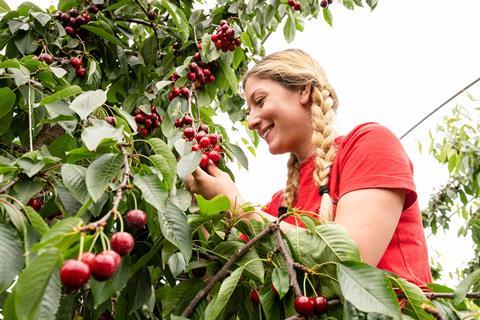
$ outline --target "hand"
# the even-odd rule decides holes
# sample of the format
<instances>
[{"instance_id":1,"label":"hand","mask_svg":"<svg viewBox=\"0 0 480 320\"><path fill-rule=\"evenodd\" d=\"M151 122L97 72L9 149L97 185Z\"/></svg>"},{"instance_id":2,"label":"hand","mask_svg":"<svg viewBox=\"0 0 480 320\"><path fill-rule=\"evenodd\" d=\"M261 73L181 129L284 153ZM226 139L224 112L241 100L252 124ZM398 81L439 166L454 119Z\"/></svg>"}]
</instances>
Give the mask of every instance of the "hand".
<instances>
[{"instance_id":1,"label":"hand","mask_svg":"<svg viewBox=\"0 0 480 320\"><path fill-rule=\"evenodd\" d=\"M241 196L236 186L227 173L216 167L214 163L210 160L207 167L207 173L199 167L190 175L185 179L184 184L189 192L200 194L207 199L210 199L218 195L223 194L228 197L232 205L240 206L245 202Z\"/></svg>"}]
</instances>

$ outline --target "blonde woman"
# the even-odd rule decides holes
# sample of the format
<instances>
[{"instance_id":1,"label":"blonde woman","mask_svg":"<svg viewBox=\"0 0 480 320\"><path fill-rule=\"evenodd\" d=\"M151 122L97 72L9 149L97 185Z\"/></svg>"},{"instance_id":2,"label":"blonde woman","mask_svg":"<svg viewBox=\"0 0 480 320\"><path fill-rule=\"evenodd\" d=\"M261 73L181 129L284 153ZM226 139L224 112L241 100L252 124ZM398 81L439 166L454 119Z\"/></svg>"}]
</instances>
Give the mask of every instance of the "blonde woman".
<instances>
[{"instance_id":1,"label":"blonde woman","mask_svg":"<svg viewBox=\"0 0 480 320\"><path fill-rule=\"evenodd\" d=\"M318 213L318 218L325 221L333 221L345 227L358 246L362 259L369 264L393 272L419 286L432 282L426 245L413 177L413 167L400 142L391 131L376 123L365 123L358 126L345 136L337 136L333 128L334 116L338 106L337 97L323 70L313 58L301 50L285 50L267 56L253 67L244 77L243 86L249 112L248 119L249 129L256 130L266 142L272 154L290 153L286 187L273 195L272 200L260 214L271 221L288 206ZM208 198L221 194L226 194L233 203L241 204L245 201L229 176L210 163L206 172L198 168L186 181L187 188ZM289 216L280 226L286 231L302 223ZM253 215L247 218L254 218L259 215Z\"/></svg>"}]
</instances>

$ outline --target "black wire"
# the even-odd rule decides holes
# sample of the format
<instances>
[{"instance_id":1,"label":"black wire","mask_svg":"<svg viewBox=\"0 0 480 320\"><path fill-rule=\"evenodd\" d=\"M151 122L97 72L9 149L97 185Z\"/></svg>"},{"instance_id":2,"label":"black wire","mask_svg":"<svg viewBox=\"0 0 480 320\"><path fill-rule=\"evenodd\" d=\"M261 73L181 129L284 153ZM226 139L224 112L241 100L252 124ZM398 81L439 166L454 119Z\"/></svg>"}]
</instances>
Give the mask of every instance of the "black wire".
<instances>
[{"instance_id":1,"label":"black wire","mask_svg":"<svg viewBox=\"0 0 480 320\"><path fill-rule=\"evenodd\" d=\"M428 118L448 103L466 90L475 84L480 81L480 77L475 80L462 89L452 96L439 106L423 118L412 127L399 138L400 140L402 139L417 127Z\"/></svg>"}]
</instances>

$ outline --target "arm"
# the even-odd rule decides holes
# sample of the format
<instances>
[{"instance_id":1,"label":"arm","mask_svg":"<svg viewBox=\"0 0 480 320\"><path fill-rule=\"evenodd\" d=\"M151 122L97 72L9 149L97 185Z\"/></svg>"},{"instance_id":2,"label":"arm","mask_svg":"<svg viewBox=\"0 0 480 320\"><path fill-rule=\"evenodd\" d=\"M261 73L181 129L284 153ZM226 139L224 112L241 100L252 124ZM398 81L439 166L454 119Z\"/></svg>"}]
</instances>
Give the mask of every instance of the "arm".
<instances>
[{"instance_id":1,"label":"arm","mask_svg":"<svg viewBox=\"0 0 480 320\"><path fill-rule=\"evenodd\" d=\"M403 208L405 200L405 189L383 189L373 188L352 191L346 194L339 199L336 212L335 222L345 227L358 246L361 256L366 263L376 266L383 255L391 239L398 224Z\"/></svg>"}]
</instances>

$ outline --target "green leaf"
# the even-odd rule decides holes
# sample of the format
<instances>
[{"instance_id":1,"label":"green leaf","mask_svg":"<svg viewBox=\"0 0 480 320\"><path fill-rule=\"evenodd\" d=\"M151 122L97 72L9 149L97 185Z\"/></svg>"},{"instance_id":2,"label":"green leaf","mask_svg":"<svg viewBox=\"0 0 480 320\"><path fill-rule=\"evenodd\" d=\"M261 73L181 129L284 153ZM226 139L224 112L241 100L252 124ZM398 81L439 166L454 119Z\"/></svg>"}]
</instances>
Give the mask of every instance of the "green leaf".
<instances>
[{"instance_id":1,"label":"green leaf","mask_svg":"<svg viewBox=\"0 0 480 320\"><path fill-rule=\"evenodd\" d=\"M228 210L231 206L230 201L227 196L223 195L218 195L213 198L209 200L205 199L201 194L195 194L200 213L207 216L212 215Z\"/></svg>"},{"instance_id":2,"label":"green leaf","mask_svg":"<svg viewBox=\"0 0 480 320\"><path fill-rule=\"evenodd\" d=\"M155 66L157 59L157 55L158 55L157 51L158 49L157 44L157 40L155 35L153 35L149 37L142 43L142 46L140 50L143 58L147 66Z\"/></svg>"},{"instance_id":3,"label":"green leaf","mask_svg":"<svg viewBox=\"0 0 480 320\"><path fill-rule=\"evenodd\" d=\"M332 256L334 256L337 261L360 260L360 255L355 243L348 233L346 229L342 226L338 224L323 224L325 225L320 225L315 228L316 232L315 235L319 237L326 245L326 250L330 252Z\"/></svg>"},{"instance_id":4,"label":"green leaf","mask_svg":"<svg viewBox=\"0 0 480 320\"><path fill-rule=\"evenodd\" d=\"M93 200L95 202L100 199L105 190L112 181L115 176L117 175L121 168L123 163L123 159L120 154L116 154L108 153L109 154L104 154L91 163L86 172L85 179L87 189Z\"/></svg>"},{"instance_id":5,"label":"green leaf","mask_svg":"<svg viewBox=\"0 0 480 320\"><path fill-rule=\"evenodd\" d=\"M264 275L265 271L262 263L255 249L251 247L242 257L237 260L235 264L241 267L244 267L249 277L263 283L264 279ZM218 256L222 257L226 260L243 246L245 243L238 241L229 240L229 241L222 242L216 246L213 250Z\"/></svg>"},{"instance_id":6,"label":"green leaf","mask_svg":"<svg viewBox=\"0 0 480 320\"><path fill-rule=\"evenodd\" d=\"M166 181L168 188L172 188L175 182L176 175L177 169L177 162L175 156L172 152L169 146L162 140L158 138L153 138L146 141L150 144L150 145L155 153L155 155L150 157L155 166L160 170Z\"/></svg>"},{"instance_id":7,"label":"green leaf","mask_svg":"<svg viewBox=\"0 0 480 320\"><path fill-rule=\"evenodd\" d=\"M19 319L36 319L41 307L41 303L44 295L46 292L53 272L54 272L57 261L59 257L59 251L55 248L49 248L35 257L20 275L15 287L15 310L16 314ZM48 290L50 295L52 293Z\"/></svg>"},{"instance_id":8,"label":"green leaf","mask_svg":"<svg viewBox=\"0 0 480 320\"><path fill-rule=\"evenodd\" d=\"M202 155L201 152L191 152L179 159L177 170L178 176L183 180L197 168L198 168L201 158Z\"/></svg>"},{"instance_id":9,"label":"green leaf","mask_svg":"<svg viewBox=\"0 0 480 320\"><path fill-rule=\"evenodd\" d=\"M91 25L82 25L81 28L87 30L116 45L123 47L125 47L125 46L122 41L118 38L112 33L110 33L103 29L97 26Z\"/></svg>"},{"instance_id":10,"label":"green leaf","mask_svg":"<svg viewBox=\"0 0 480 320\"><path fill-rule=\"evenodd\" d=\"M232 152L235 157L244 168L248 170L248 159L243 150L238 146L227 142L228 143L224 143L224 144L228 149L232 151Z\"/></svg>"},{"instance_id":11,"label":"green leaf","mask_svg":"<svg viewBox=\"0 0 480 320\"><path fill-rule=\"evenodd\" d=\"M162 185L158 176L154 175L142 176L138 175L134 175L134 183L139 189L142 193L145 200L159 211L165 210L168 193L162 189Z\"/></svg>"},{"instance_id":12,"label":"green leaf","mask_svg":"<svg viewBox=\"0 0 480 320\"><path fill-rule=\"evenodd\" d=\"M51 227L51 229L43 235L41 239L40 244L44 245L47 244L51 245L55 245L60 242L64 237L73 232L75 227L79 226L82 222L81 218L73 217L69 217L60 221Z\"/></svg>"},{"instance_id":13,"label":"green leaf","mask_svg":"<svg viewBox=\"0 0 480 320\"><path fill-rule=\"evenodd\" d=\"M132 300L129 309L129 316L133 313L138 309L147 304L150 298L153 293L152 286L152 282L147 268L143 268L132 277L128 283L129 292L132 296Z\"/></svg>"},{"instance_id":14,"label":"green leaf","mask_svg":"<svg viewBox=\"0 0 480 320\"><path fill-rule=\"evenodd\" d=\"M378 1L379 0L366 0L367 3L371 9L372 10L376 8Z\"/></svg>"},{"instance_id":15,"label":"green leaf","mask_svg":"<svg viewBox=\"0 0 480 320\"><path fill-rule=\"evenodd\" d=\"M390 316L395 319L401 319L400 308L395 294L386 276L384 271L375 268L365 263L357 262L344 262L343 264L337 263L337 275L340 286L345 299L349 301L358 309L365 312L376 312L381 314Z\"/></svg>"},{"instance_id":16,"label":"green leaf","mask_svg":"<svg viewBox=\"0 0 480 320\"><path fill-rule=\"evenodd\" d=\"M45 14L47 13L39 12L31 12L31 15L44 27L51 19L51 15Z\"/></svg>"},{"instance_id":17,"label":"green leaf","mask_svg":"<svg viewBox=\"0 0 480 320\"><path fill-rule=\"evenodd\" d=\"M38 47L35 37L34 33L30 30L23 35L17 35L14 39L15 44L18 49L22 55L26 55L35 51Z\"/></svg>"},{"instance_id":18,"label":"green leaf","mask_svg":"<svg viewBox=\"0 0 480 320\"><path fill-rule=\"evenodd\" d=\"M102 143L106 141L114 141L118 142L122 141L123 137L123 126L119 128L115 128L108 124L102 120L93 120L93 126L88 127L84 129L81 135L81 138L88 150L92 151L96 150L98 146Z\"/></svg>"},{"instance_id":19,"label":"green leaf","mask_svg":"<svg viewBox=\"0 0 480 320\"><path fill-rule=\"evenodd\" d=\"M180 9L174 4L166 0L160 2L163 6L169 13L174 23L178 30L178 35L182 43L188 40L189 34L189 22L182 10Z\"/></svg>"},{"instance_id":20,"label":"green leaf","mask_svg":"<svg viewBox=\"0 0 480 320\"><path fill-rule=\"evenodd\" d=\"M39 192L43 189L44 185L44 183L37 180L24 180L16 183L13 189L14 193L13 196L17 199L22 203L26 203Z\"/></svg>"},{"instance_id":21,"label":"green leaf","mask_svg":"<svg viewBox=\"0 0 480 320\"><path fill-rule=\"evenodd\" d=\"M289 15L284 25L283 32L285 40L289 43L293 41L295 37L296 28L294 19L292 19L291 15Z\"/></svg>"},{"instance_id":22,"label":"green leaf","mask_svg":"<svg viewBox=\"0 0 480 320\"><path fill-rule=\"evenodd\" d=\"M24 206L24 210L30 222L36 231L41 235L45 233L49 230L49 226L47 224L43 219L41 215L36 212L33 208L29 206Z\"/></svg>"},{"instance_id":23,"label":"green leaf","mask_svg":"<svg viewBox=\"0 0 480 320\"><path fill-rule=\"evenodd\" d=\"M354 4L353 0L345 0L341 1L343 2L344 7L348 8L346 9L354 10Z\"/></svg>"},{"instance_id":24,"label":"green leaf","mask_svg":"<svg viewBox=\"0 0 480 320\"><path fill-rule=\"evenodd\" d=\"M5 88L0 88L0 118L4 117L7 113L10 113L15 103L16 97L15 93L9 88L7 87L3 87Z\"/></svg>"},{"instance_id":25,"label":"green leaf","mask_svg":"<svg viewBox=\"0 0 480 320\"><path fill-rule=\"evenodd\" d=\"M86 119L90 113L105 103L107 99L106 93L103 90L99 89L95 91L88 91L81 94L73 100L71 104L70 103L70 108L78 114L82 120Z\"/></svg>"},{"instance_id":26,"label":"green leaf","mask_svg":"<svg viewBox=\"0 0 480 320\"><path fill-rule=\"evenodd\" d=\"M167 293L162 301L162 318L167 320L169 315L176 309L183 309L179 312L183 311L184 307L186 306L185 302L188 303L192 300L196 293L201 290L204 286L203 281L198 279L187 279L181 282L177 285L170 289L166 287L163 288L168 289Z\"/></svg>"},{"instance_id":27,"label":"green leaf","mask_svg":"<svg viewBox=\"0 0 480 320\"><path fill-rule=\"evenodd\" d=\"M25 217L19 209L11 203L9 202L0 202L0 205L3 205L4 208L11 221L16 228L22 233L24 233L26 225L26 219Z\"/></svg>"},{"instance_id":28,"label":"green leaf","mask_svg":"<svg viewBox=\"0 0 480 320\"><path fill-rule=\"evenodd\" d=\"M17 274L22 270L24 262L24 255L22 247L22 243L16 231L5 224L0 224L0 257L2 257L0 260L0 292L2 292L8 288L12 283Z\"/></svg>"},{"instance_id":29,"label":"green leaf","mask_svg":"<svg viewBox=\"0 0 480 320\"><path fill-rule=\"evenodd\" d=\"M237 78L233 69L229 66L224 63L220 60L217 60L220 72L222 72L226 79L229 85L229 86L234 94L237 92L237 87L238 85Z\"/></svg>"},{"instance_id":30,"label":"green leaf","mask_svg":"<svg viewBox=\"0 0 480 320\"><path fill-rule=\"evenodd\" d=\"M43 105L48 104L60 99L65 99L76 95L82 92L83 91L80 87L76 85L72 85L72 86L67 87L56 92L49 96L48 96L41 100L40 104Z\"/></svg>"},{"instance_id":31,"label":"green leaf","mask_svg":"<svg viewBox=\"0 0 480 320\"><path fill-rule=\"evenodd\" d=\"M11 11L11 10L8 5L4 0L0 0L0 12L7 12Z\"/></svg>"},{"instance_id":32,"label":"green leaf","mask_svg":"<svg viewBox=\"0 0 480 320\"><path fill-rule=\"evenodd\" d=\"M289 276L287 271L282 269L276 268L275 267L272 273L272 283L277 291L279 295L280 300L281 299L286 295L289 290L290 286L290 281Z\"/></svg>"},{"instance_id":33,"label":"green leaf","mask_svg":"<svg viewBox=\"0 0 480 320\"><path fill-rule=\"evenodd\" d=\"M479 282L480 278L480 269L477 269L461 281L459 285L455 288L454 297L454 303L456 304L460 304L466 296L467 292L469 291L471 287Z\"/></svg>"},{"instance_id":34,"label":"green leaf","mask_svg":"<svg viewBox=\"0 0 480 320\"><path fill-rule=\"evenodd\" d=\"M390 278L398 287L405 295L409 303L406 306L402 311L402 313L406 313L415 319L434 319L432 315L428 314L421 306L426 303L428 304L428 300L420 288L404 279L400 278Z\"/></svg>"},{"instance_id":35,"label":"green leaf","mask_svg":"<svg viewBox=\"0 0 480 320\"><path fill-rule=\"evenodd\" d=\"M236 287L241 276L244 268L240 267L233 271L230 276L225 279L222 283L220 289L218 293L208 305L205 311L205 320L212 320L216 319L220 314L227 303Z\"/></svg>"},{"instance_id":36,"label":"green leaf","mask_svg":"<svg viewBox=\"0 0 480 320\"><path fill-rule=\"evenodd\" d=\"M192 253L192 241L191 232L184 212L179 208L170 202L168 202L165 210L158 210L158 217L161 230L163 235L167 240L178 248L183 255L186 261L189 261Z\"/></svg>"},{"instance_id":37,"label":"green leaf","mask_svg":"<svg viewBox=\"0 0 480 320\"><path fill-rule=\"evenodd\" d=\"M15 68L19 69L20 68L20 64L17 59L8 59L1 62L0 63L0 69L11 68ZM0 0L1 1L3 0Z\"/></svg>"},{"instance_id":38,"label":"green leaf","mask_svg":"<svg viewBox=\"0 0 480 320\"><path fill-rule=\"evenodd\" d=\"M327 8L323 8L323 16L325 21L332 27L333 27L333 18L330 10L327 6Z\"/></svg>"},{"instance_id":39,"label":"green leaf","mask_svg":"<svg viewBox=\"0 0 480 320\"><path fill-rule=\"evenodd\" d=\"M126 256L122 258L122 262L120 267L118 271L110 278L106 281L96 281L95 279L91 279L90 282L94 303L94 307L96 308L117 292L123 289L127 283L129 279L129 269L131 265L130 257Z\"/></svg>"},{"instance_id":40,"label":"green leaf","mask_svg":"<svg viewBox=\"0 0 480 320\"><path fill-rule=\"evenodd\" d=\"M81 203L84 203L89 197L89 195L85 180L86 173L87 169L81 166L72 164L64 164L61 169L61 175L65 186L71 193L74 198Z\"/></svg>"},{"instance_id":41,"label":"green leaf","mask_svg":"<svg viewBox=\"0 0 480 320\"><path fill-rule=\"evenodd\" d=\"M61 293L61 287L59 275L59 269L55 268L50 279L46 288L40 304L40 309L38 317L35 319L43 320L47 320L54 319L60 305Z\"/></svg>"}]
</instances>

